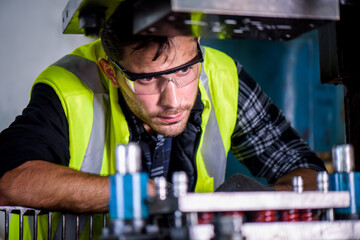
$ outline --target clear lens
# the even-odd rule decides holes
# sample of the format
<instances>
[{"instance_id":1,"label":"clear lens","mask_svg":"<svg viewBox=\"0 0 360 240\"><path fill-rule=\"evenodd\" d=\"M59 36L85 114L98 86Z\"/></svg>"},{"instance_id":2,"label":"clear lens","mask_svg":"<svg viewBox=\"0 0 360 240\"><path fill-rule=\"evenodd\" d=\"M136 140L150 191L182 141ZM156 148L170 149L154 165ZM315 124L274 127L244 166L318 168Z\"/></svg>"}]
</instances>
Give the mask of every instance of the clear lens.
<instances>
[{"instance_id":1,"label":"clear lens","mask_svg":"<svg viewBox=\"0 0 360 240\"><path fill-rule=\"evenodd\" d=\"M127 80L128 84L135 94L141 95L145 95L158 94L162 92L170 81L174 82L178 88L182 88L191 83L197 79L200 71L200 64L198 63L188 67L187 67L176 72L171 74L162 75L155 77L150 78L138 79L135 81L131 81Z\"/></svg>"}]
</instances>

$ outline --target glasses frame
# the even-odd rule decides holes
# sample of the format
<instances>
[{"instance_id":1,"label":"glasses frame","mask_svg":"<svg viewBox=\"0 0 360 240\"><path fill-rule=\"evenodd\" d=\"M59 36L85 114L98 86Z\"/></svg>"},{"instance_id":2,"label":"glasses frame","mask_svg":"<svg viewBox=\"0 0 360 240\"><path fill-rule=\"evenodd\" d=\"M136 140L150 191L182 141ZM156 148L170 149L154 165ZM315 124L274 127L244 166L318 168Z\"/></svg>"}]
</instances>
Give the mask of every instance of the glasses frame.
<instances>
[{"instance_id":1,"label":"glasses frame","mask_svg":"<svg viewBox=\"0 0 360 240\"><path fill-rule=\"evenodd\" d=\"M200 62L204 61L202 52L199 44L197 41L197 54L193 59L186 63L177 67L163 71L151 73L147 73L139 74L130 72L126 70L121 66L109 57L108 58L111 63L121 72L121 74L131 81L135 81L139 79L148 78L158 77L158 76L171 74L176 72L182 69L187 68Z\"/></svg>"}]
</instances>

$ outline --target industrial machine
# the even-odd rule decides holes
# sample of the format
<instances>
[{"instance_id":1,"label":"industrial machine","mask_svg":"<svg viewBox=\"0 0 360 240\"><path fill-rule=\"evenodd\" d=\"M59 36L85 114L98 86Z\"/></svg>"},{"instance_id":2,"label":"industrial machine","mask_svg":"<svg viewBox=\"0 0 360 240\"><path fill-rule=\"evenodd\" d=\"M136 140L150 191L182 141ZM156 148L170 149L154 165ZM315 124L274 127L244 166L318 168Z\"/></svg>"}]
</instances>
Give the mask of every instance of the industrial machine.
<instances>
[{"instance_id":1,"label":"industrial machine","mask_svg":"<svg viewBox=\"0 0 360 240\"><path fill-rule=\"evenodd\" d=\"M219 1L209 0L70 0L63 12L63 33L68 34L83 34L93 36L98 34L105 21L117 10L123 11L132 21L131 34L156 35L181 34L221 39L228 38L240 38L264 40L289 40L313 29L319 29L320 58L322 82L326 83L345 84L347 88L346 98L347 142L352 143L354 148L349 145L335 146L333 151L334 173L328 174L323 172L318 174L318 191L302 191L302 178L294 178L294 192L263 191L259 192L237 192L187 193L186 174L179 172L174 174L171 187L163 178L154 179L156 194L149 196L147 190L147 174L139 172L139 150L136 145L119 146L116 153L118 173L110 177L111 183L111 197L109 216L104 212L102 240L118 239L297 239L360 239L360 178L358 172L360 167L359 114L356 103L359 97L359 57L360 52L359 37L350 33L355 30L351 23L358 22L359 2L348 0L225 0ZM5 238L9 238L9 214L20 214L19 233L22 240L23 228L23 217L28 215L33 216L33 238L37 239L37 219L39 215L48 214L50 230L52 222L50 211L19 207L0 207L0 211L5 212ZM80 236L79 216L75 216L76 231L74 236L77 240ZM66 223L66 216L64 212L62 224L62 238L65 239ZM93 239L92 230L93 219L90 215L90 239Z\"/></svg>"},{"instance_id":2,"label":"industrial machine","mask_svg":"<svg viewBox=\"0 0 360 240\"><path fill-rule=\"evenodd\" d=\"M248 0L226 0L222 1L210 0L200 0L196 1L188 0L109 0L105 1L91 0L70 0L63 12L63 33L68 34L76 34L97 35L105 21L110 17L117 8L130 19L126 24L132 23L131 34L154 35L164 35L175 34L199 36L207 38L246 38L266 40L288 40L298 36L303 33L318 27L326 23L340 19L339 6L338 0L318 0L312 1L300 0L258 0L254 1Z\"/></svg>"},{"instance_id":3,"label":"industrial machine","mask_svg":"<svg viewBox=\"0 0 360 240\"><path fill-rule=\"evenodd\" d=\"M301 177L293 177L294 192L261 191L257 192L226 192L204 193L187 193L187 177L184 172L175 172L172 179L172 188L168 188L166 179L162 177L154 179L156 192L153 196L147 196L145 189L147 184L140 179L146 179L146 174L137 172L135 166L140 166L140 148L133 144L128 146L120 145L117 150L118 173L111 177L110 223L108 227L104 229L101 239L105 240L117 239L215 239L360 239L360 221L358 216L360 208L359 187L360 181L353 177L359 175L351 170L353 163L353 152L350 145L334 146L334 166L341 166L337 172L330 175L330 185L328 173L324 172L318 173L318 191L303 191L303 181ZM341 169L346 169L345 175Z\"/></svg>"},{"instance_id":4,"label":"industrial machine","mask_svg":"<svg viewBox=\"0 0 360 240\"><path fill-rule=\"evenodd\" d=\"M353 162L353 153L351 145L344 145L334 146L334 165L336 170L332 175L325 172L318 172L318 191L303 191L303 181L301 177L294 177L293 182L294 192L265 191L241 192L187 193L187 175L182 172L175 172L172 178L172 184L168 183L164 177L154 178L155 192L149 191L148 178L147 174L139 172L141 159L140 149L134 142L128 145L119 145L116 150L117 165L117 173L109 177L111 184L111 191L109 207L109 213L103 213L102 232L101 236L93 236L94 215L87 215L89 223L89 239L115 240L128 240L169 239L174 240L187 239L192 240L209 239L360 239L360 220L359 173L352 170ZM5 239L10 239L14 236L9 236L9 214L19 214L19 239L23 239L24 229L24 216L32 217L32 233L33 239L37 239L38 233L38 218L47 214L48 222L48 239L52 238L51 228L54 223L51 212L44 210L21 207L11 207L1 206L0 211L5 212ZM83 229L80 219L84 216L63 213L61 223L58 227L61 233L60 239L80 239Z\"/></svg>"}]
</instances>

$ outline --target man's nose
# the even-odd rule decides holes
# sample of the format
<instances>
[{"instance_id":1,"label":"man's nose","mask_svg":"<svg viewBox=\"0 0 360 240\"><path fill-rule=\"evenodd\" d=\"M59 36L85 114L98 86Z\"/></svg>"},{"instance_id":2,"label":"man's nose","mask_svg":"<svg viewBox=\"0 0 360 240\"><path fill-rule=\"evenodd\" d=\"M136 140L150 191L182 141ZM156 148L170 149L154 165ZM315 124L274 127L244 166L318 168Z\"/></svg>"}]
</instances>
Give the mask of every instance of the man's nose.
<instances>
[{"instance_id":1,"label":"man's nose","mask_svg":"<svg viewBox=\"0 0 360 240\"><path fill-rule=\"evenodd\" d=\"M180 102L179 103L180 97L177 91L178 91L178 87L174 79L172 78L170 78L165 84L165 85L160 97L160 101L162 106L172 108L176 108Z\"/></svg>"}]
</instances>

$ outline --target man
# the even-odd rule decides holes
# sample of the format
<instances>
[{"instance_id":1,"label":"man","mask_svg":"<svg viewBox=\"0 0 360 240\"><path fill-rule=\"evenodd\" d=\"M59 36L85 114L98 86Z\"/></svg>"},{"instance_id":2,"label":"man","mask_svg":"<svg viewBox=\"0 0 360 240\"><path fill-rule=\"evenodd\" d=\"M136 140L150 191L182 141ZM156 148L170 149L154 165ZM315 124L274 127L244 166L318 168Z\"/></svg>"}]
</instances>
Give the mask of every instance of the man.
<instances>
[{"instance_id":1,"label":"man","mask_svg":"<svg viewBox=\"0 0 360 240\"><path fill-rule=\"evenodd\" d=\"M107 175L114 173L114 150L117 144L126 144L131 141L138 142L143 150L143 169L148 172L151 178L163 175L169 178L174 171L185 171L189 178L189 190L199 192L214 191L224 180L227 153L230 149L238 159L244 162L255 175L266 177L276 190L290 190L292 176L303 176L305 189L315 189L317 171L324 170L324 165L298 136L278 109L247 74L239 64L226 55L213 49L200 47L198 39L182 36L168 37L140 37L124 34L125 30L118 27L125 20L115 14L108 22L99 40L79 48L70 55L64 57L40 74L34 85L29 105L10 127L0 134L0 205L18 205L57 210L65 210L75 212L100 212L108 210L109 194L109 183Z\"/></svg>"}]
</instances>

